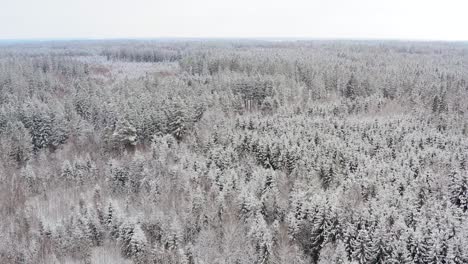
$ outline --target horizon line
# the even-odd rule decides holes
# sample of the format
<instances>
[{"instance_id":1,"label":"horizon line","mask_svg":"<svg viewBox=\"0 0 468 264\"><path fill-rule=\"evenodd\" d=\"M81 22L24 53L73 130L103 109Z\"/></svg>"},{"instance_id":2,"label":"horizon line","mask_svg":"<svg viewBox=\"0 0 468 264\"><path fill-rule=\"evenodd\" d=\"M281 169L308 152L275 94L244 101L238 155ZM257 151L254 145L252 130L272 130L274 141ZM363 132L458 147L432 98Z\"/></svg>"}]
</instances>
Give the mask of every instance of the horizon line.
<instances>
[{"instance_id":1,"label":"horizon line","mask_svg":"<svg viewBox=\"0 0 468 264\"><path fill-rule=\"evenodd\" d=\"M54 37L22 38L0 38L0 43L14 42L18 43L37 42L48 42L89 41L137 41L145 40L152 41L150 40L195 41L206 40L210 41L217 40L267 41L385 41L408 42L434 42L459 43L468 42L468 39L441 39L419 38L397 38L385 37L381 38L361 37L350 38L348 37L283 37L279 36L261 37L224 36L188 37L182 36L163 36L159 37L85 37L70 37L58 38Z\"/></svg>"}]
</instances>

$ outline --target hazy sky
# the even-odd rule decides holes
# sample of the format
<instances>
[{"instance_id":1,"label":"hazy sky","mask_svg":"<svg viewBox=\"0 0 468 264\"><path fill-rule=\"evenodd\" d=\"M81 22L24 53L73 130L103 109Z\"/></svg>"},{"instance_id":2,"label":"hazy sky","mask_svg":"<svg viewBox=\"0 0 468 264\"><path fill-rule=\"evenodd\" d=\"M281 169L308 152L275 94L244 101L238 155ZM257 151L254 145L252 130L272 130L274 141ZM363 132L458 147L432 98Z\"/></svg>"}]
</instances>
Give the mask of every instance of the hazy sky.
<instances>
[{"instance_id":1,"label":"hazy sky","mask_svg":"<svg viewBox=\"0 0 468 264\"><path fill-rule=\"evenodd\" d=\"M385 38L447 40L468 40L468 0L235 0L229 1L219 0L42 0L0 0L0 39L37 38L144 38L167 37L284 37L319 38Z\"/></svg>"}]
</instances>

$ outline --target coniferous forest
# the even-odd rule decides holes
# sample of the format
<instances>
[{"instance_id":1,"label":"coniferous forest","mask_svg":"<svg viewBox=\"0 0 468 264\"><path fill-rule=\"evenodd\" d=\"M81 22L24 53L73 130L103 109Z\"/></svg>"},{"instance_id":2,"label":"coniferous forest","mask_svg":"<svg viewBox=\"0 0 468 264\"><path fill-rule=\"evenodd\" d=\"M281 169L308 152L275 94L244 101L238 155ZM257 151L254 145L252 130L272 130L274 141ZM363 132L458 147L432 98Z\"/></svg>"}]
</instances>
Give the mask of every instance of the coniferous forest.
<instances>
[{"instance_id":1,"label":"coniferous forest","mask_svg":"<svg viewBox=\"0 0 468 264\"><path fill-rule=\"evenodd\" d=\"M237 264L368 263L440 263L455 264L468 263L468 44L460 42L344 41L166 40L109 40L8 43L0 44L0 263L105 263Z\"/></svg>"}]
</instances>

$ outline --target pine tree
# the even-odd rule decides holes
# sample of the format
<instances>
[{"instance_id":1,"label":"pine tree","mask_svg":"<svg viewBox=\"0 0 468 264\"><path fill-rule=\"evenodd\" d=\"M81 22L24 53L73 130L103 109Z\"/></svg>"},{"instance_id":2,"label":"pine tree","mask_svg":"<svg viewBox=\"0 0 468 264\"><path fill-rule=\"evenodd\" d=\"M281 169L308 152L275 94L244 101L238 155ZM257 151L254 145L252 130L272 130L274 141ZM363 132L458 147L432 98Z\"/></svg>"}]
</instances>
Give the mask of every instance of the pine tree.
<instances>
[{"instance_id":1,"label":"pine tree","mask_svg":"<svg viewBox=\"0 0 468 264\"><path fill-rule=\"evenodd\" d=\"M463 126L462 133L464 136L468 136L468 123L465 122Z\"/></svg>"},{"instance_id":2,"label":"pine tree","mask_svg":"<svg viewBox=\"0 0 468 264\"><path fill-rule=\"evenodd\" d=\"M101 189L99 185L97 185L94 187L92 199L93 203L93 205L96 211L103 211L102 204L102 194Z\"/></svg>"},{"instance_id":3,"label":"pine tree","mask_svg":"<svg viewBox=\"0 0 468 264\"><path fill-rule=\"evenodd\" d=\"M440 99L438 95L435 95L432 102L432 112L436 114L440 113Z\"/></svg>"},{"instance_id":4,"label":"pine tree","mask_svg":"<svg viewBox=\"0 0 468 264\"><path fill-rule=\"evenodd\" d=\"M162 243L165 249L173 251L176 250L181 247L181 244L183 240L182 231L182 229L178 220L176 220L169 223L168 229L163 238L162 239Z\"/></svg>"},{"instance_id":5,"label":"pine tree","mask_svg":"<svg viewBox=\"0 0 468 264\"><path fill-rule=\"evenodd\" d=\"M280 168L281 168L282 160L282 156L280 147L276 144L272 147L271 154L270 163L273 169L276 170Z\"/></svg>"},{"instance_id":6,"label":"pine tree","mask_svg":"<svg viewBox=\"0 0 468 264\"><path fill-rule=\"evenodd\" d=\"M121 223L118 217L117 212L114 207L112 203L109 203L107 210L105 221L106 221L105 228L108 230L110 237L114 239L118 239L119 235L119 230Z\"/></svg>"},{"instance_id":7,"label":"pine tree","mask_svg":"<svg viewBox=\"0 0 468 264\"><path fill-rule=\"evenodd\" d=\"M370 263L375 260L376 254L376 249L374 244L369 235L369 233L366 228L361 228L358 232L356 239L351 243L352 249L352 259L356 261L361 264Z\"/></svg>"},{"instance_id":8,"label":"pine tree","mask_svg":"<svg viewBox=\"0 0 468 264\"><path fill-rule=\"evenodd\" d=\"M349 263L349 259L346 251L344 243L340 240L338 240L336 244L328 243L323 248L320 253L320 257L317 263L320 264L345 264Z\"/></svg>"},{"instance_id":9,"label":"pine tree","mask_svg":"<svg viewBox=\"0 0 468 264\"><path fill-rule=\"evenodd\" d=\"M245 220L246 220L255 215L257 212L259 208L259 203L257 199L249 192L245 189L241 189L241 192L238 197L238 204L240 212L241 217Z\"/></svg>"},{"instance_id":10,"label":"pine tree","mask_svg":"<svg viewBox=\"0 0 468 264\"><path fill-rule=\"evenodd\" d=\"M110 228L115 222L114 209L112 203L110 202L108 206L107 211L106 219L105 219L107 227Z\"/></svg>"},{"instance_id":11,"label":"pine tree","mask_svg":"<svg viewBox=\"0 0 468 264\"><path fill-rule=\"evenodd\" d=\"M433 261L433 253L432 249L433 243L430 237L426 234L420 234L416 233L414 237L410 246L411 250L412 258L413 263L417 264L421 264L430 263Z\"/></svg>"},{"instance_id":12,"label":"pine tree","mask_svg":"<svg viewBox=\"0 0 468 264\"><path fill-rule=\"evenodd\" d=\"M444 113L448 112L449 108L448 107L447 98L446 100L446 95L444 92L441 97L439 103L439 107L438 109L439 113Z\"/></svg>"},{"instance_id":13,"label":"pine tree","mask_svg":"<svg viewBox=\"0 0 468 264\"><path fill-rule=\"evenodd\" d=\"M462 173L454 172L452 172L451 177L450 175L451 181L449 188L451 193L451 195L450 199L453 204L460 208L465 212L468 210L468 177L463 175Z\"/></svg>"},{"instance_id":14,"label":"pine tree","mask_svg":"<svg viewBox=\"0 0 468 264\"><path fill-rule=\"evenodd\" d=\"M114 131L112 135L112 140L114 145L113 147L118 149L123 147L124 148L128 150L134 150L134 148L137 142L137 131L133 125L131 125L129 121L125 119L121 119L123 120L120 120L116 123Z\"/></svg>"},{"instance_id":15,"label":"pine tree","mask_svg":"<svg viewBox=\"0 0 468 264\"><path fill-rule=\"evenodd\" d=\"M147 252L147 240L145 234L138 223L134 227L132 236L131 236L129 244L129 250L132 257L135 261L137 263L145 263L145 256Z\"/></svg>"},{"instance_id":16,"label":"pine tree","mask_svg":"<svg viewBox=\"0 0 468 264\"><path fill-rule=\"evenodd\" d=\"M89 261L89 259L91 254L91 250L92 242L90 237L87 223L85 218L77 216L72 223L71 232L72 245L73 251L72 249L73 254L79 258L84 260Z\"/></svg>"},{"instance_id":17,"label":"pine tree","mask_svg":"<svg viewBox=\"0 0 468 264\"><path fill-rule=\"evenodd\" d=\"M6 126L5 133L4 135L8 135L9 140L1 143L6 147L6 153L12 160L16 161L18 165L23 166L31 157L33 148L31 136L28 130L24 126L21 122L8 122Z\"/></svg>"},{"instance_id":18,"label":"pine tree","mask_svg":"<svg viewBox=\"0 0 468 264\"><path fill-rule=\"evenodd\" d=\"M99 224L99 220L94 217L93 218L89 217L92 219L88 219L87 223L88 227L87 228L88 232L88 236L92 242L94 246L100 246L103 244L104 240L104 232L100 223Z\"/></svg>"},{"instance_id":19,"label":"pine tree","mask_svg":"<svg viewBox=\"0 0 468 264\"><path fill-rule=\"evenodd\" d=\"M189 124L188 111L184 102L179 98L173 101L172 105L166 110L166 114L168 122L168 132L174 136L178 141L182 140L189 128Z\"/></svg>"},{"instance_id":20,"label":"pine tree","mask_svg":"<svg viewBox=\"0 0 468 264\"><path fill-rule=\"evenodd\" d=\"M308 247L310 247L308 250L310 253L311 258L315 261L317 261L319 257L325 238L326 232L327 234L326 217L325 212L323 208L317 208L318 212L316 213L311 221L311 227L310 238Z\"/></svg>"},{"instance_id":21,"label":"pine tree","mask_svg":"<svg viewBox=\"0 0 468 264\"><path fill-rule=\"evenodd\" d=\"M408 264L412 263L412 259L410 253L407 248L407 246L405 242L401 240L397 240L399 241L394 241L391 245L392 251L391 249L391 254L386 261L390 264Z\"/></svg>"},{"instance_id":22,"label":"pine tree","mask_svg":"<svg viewBox=\"0 0 468 264\"><path fill-rule=\"evenodd\" d=\"M296 150L298 149L294 148L286 152L285 163L286 170L288 173L289 174L294 170L296 163L298 159Z\"/></svg>"},{"instance_id":23,"label":"pine tree","mask_svg":"<svg viewBox=\"0 0 468 264\"><path fill-rule=\"evenodd\" d=\"M121 226L119 227L118 236L118 241L120 245L121 253L124 256L129 258L133 256L132 255L131 240L134 234L134 223L131 222L127 220L127 221L123 222Z\"/></svg>"},{"instance_id":24,"label":"pine tree","mask_svg":"<svg viewBox=\"0 0 468 264\"><path fill-rule=\"evenodd\" d=\"M319 171L319 177L321 181L323 190L327 190L330 187L334 178L334 171L332 167L331 167L327 170L322 167L321 167Z\"/></svg>"},{"instance_id":25,"label":"pine tree","mask_svg":"<svg viewBox=\"0 0 468 264\"><path fill-rule=\"evenodd\" d=\"M456 264L468 263L468 254L466 251L466 247L463 240L458 237L453 238L448 245L448 249L447 256L448 261L445 263Z\"/></svg>"},{"instance_id":26,"label":"pine tree","mask_svg":"<svg viewBox=\"0 0 468 264\"><path fill-rule=\"evenodd\" d=\"M50 144L52 135L52 121L50 117L45 113L35 113L32 117L32 125L30 131L32 138L33 147L36 152L41 149L46 148Z\"/></svg>"},{"instance_id":27,"label":"pine tree","mask_svg":"<svg viewBox=\"0 0 468 264\"><path fill-rule=\"evenodd\" d=\"M75 178L74 170L69 160L65 160L62 164L62 166L61 170L62 170L61 174L61 178L66 182L72 182L76 179Z\"/></svg>"},{"instance_id":28,"label":"pine tree","mask_svg":"<svg viewBox=\"0 0 468 264\"><path fill-rule=\"evenodd\" d=\"M257 157L259 164L265 168L271 168L270 157L270 150L268 144L264 142L262 142L262 143L259 147L257 155Z\"/></svg>"},{"instance_id":29,"label":"pine tree","mask_svg":"<svg viewBox=\"0 0 468 264\"><path fill-rule=\"evenodd\" d=\"M357 93L356 91L358 87L358 83L353 73L351 76L346 85L345 90L345 98L348 98L352 100L356 99Z\"/></svg>"},{"instance_id":30,"label":"pine tree","mask_svg":"<svg viewBox=\"0 0 468 264\"><path fill-rule=\"evenodd\" d=\"M27 184L28 189L31 193L36 194L40 191L40 187L41 183L39 178L38 178L31 165L27 164L21 171L21 178L23 178Z\"/></svg>"},{"instance_id":31,"label":"pine tree","mask_svg":"<svg viewBox=\"0 0 468 264\"><path fill-rule=\"evenodd\" d=\"M386 263L387 259L389 259L391 251L391 249L389 245L388 233L389 233L384 227L380 226L378 226L374 232L373 234L375 242L375 263Z\"/></svg>"},{"instance_id":32,"label":"pine tree","mask_svg":"<svg viewBox=\"0 0 468 264\"><path fill-rule=\"evenodd\" d=\"M249 234L254 241L256 249L257 255L257 263L268 263L268 258L269 260L271 253L272 255L273 240L270 229L269 229L265 220L261 214L256 214L251 224L251 228L250 229Z\"/></svg>"},{"instance_id":33,"label":"pine tree","mask_svg":"<svg viewBox=\"0 0 468 264\"><path fill-rule=\"evenodd\" d=\"M203 115L206 110L206 106L202 103L193 107L193 113L192 122L195 123L199 121L200 121L203 116Z\"/></svg>"}]
</instances>

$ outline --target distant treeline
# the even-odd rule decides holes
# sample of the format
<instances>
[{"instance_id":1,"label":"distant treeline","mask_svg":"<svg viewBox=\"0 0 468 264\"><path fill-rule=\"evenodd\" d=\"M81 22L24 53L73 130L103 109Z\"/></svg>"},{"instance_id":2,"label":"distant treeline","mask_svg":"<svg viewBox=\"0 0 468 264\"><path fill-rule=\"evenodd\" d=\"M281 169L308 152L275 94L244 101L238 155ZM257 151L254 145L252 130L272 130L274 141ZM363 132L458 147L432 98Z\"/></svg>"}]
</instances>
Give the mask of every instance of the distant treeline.
<instances>
[{"instance_id":1,"label":"distant treeline","mask_svg":"<svg viewBox=\"0 0 468 264\"><path fill-rule=\"evenodd\" d=\"M168 49L142 48L133 49L127 48L119 48L117 49L108 49L101 52L101 55L106 57L108 61L109 60L119 60L135 62L171 62L180 60L182 57L180 51Z\"/></svg>"}]
</instances>

